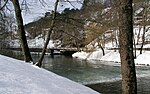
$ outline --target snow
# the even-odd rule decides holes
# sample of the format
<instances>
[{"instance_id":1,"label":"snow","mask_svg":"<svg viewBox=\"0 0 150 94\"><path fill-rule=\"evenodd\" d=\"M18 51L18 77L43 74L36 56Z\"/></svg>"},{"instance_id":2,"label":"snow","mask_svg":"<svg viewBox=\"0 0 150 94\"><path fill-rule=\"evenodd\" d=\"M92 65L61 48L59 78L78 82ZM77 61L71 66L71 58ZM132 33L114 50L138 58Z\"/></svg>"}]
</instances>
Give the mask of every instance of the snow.
<instances>
[{"instance_id":1,"label":"snow","mask_svg":"<svg viewBox=\"0 0 150 94\"><path fill-rule=\"evenodd\" d=\"M22 61L11 58L4 56L0 55L0 94L99 94L99 93L93 90L78 83L72 81L68 79L57 75L44 69L36 67L35 66L28 63L28 64Z\"/></svg>"},{"instance_id":2,"label":"snow","mask_svg":"<svg viewBox=\"0 0 150 94\"><path fill-rule=\"evenodd\" d=\"M105 51L105 55L103 56L101 49L99 49L95 51L88 53L90 52L78 52L73 54L72 57L81 59L94 60L98 60L109 61L120 62L120 58L118 50L117 52L116 52L109 50L111 51L107 50Z\"/></svg>"},{"instance_id":3,"label":"snow","mask_svg":"<svg viewBox=\"0 0 150 94\"><path fill-rule=\"evenodd\" d=\"M13 47L17 47L15 48L20 47L20 41L17 39L13 40L12 39L9 43L10 46Z\"/></svg>"},{"instance_id":4,"label":"snow","mask_svg":"<svg viewBox=\"0 0 150 94\"><path fill-rule=\"evenodd\" d=\"M43 48L44 47L44 44L46 42L46 40L44 40L44 38L41 37L41 35L38 35L37 37L35 37L35 39L28 39L28 46L29 46L29 48ZM55 40L55 41L51 40L49 42L48 46L47 46L47 48L54 48L54 47L59 47L62 46L60 45L62 43L59 40ZM18 39L12 40L9 43L11 47L14 47L17 48L17 47L20 47L20 41ZM45 38L46 39L46 38ZM55 42L56 41L56 42Z\"/></svg>"},{"instance_id":5,"label":"snow","mask_svg":"<svg viewBox=\"0 0 150 94\"><path fill-rule=\"evenodd\" d=\"M88 53L90 52L78 52L73 54L72 57L80 59L82 59L86 60L84 59L89 60L97 60L108 61L117 62L115 63L121 62L120 59L120 55L118 51L111 50L107 50L106 49L105 54L103 57L102 52L103 51L99 51L102 49L98 49L100 50L95 51ZM135 64L138 65L148 65L149 67L150 63L150 57L149 59L150 55L150 51L143 51L143 52L141 55L139 51L137 51L136 54L137 54L137 58L135 60Z\"/></svg>"},{"instance_id":6,"label":"snow","mask_svg":"<svg viewBox=\"0 0 150 94\"><path fill-rule=\"evenodd\" d=\"M135 15L137 15L143 11L145 9L143 8L139 8L139 9L135 11Z\"/></svg>"},{"instance_id":7,"label":"snow","mask_svg":"<svg viewBox=\"0 0 150 94\"><path fill-rule=\"evenodd\" d=\"M77 52L72 55L73 57L82 59L86 59L88 55L88 53L81 51L82 52Z\"/></svg>"},{"instance_id":8,"label":"snow","mask_svg":"<svg viewBox=\"0 0 150 94\"><path fill-rule=\"evenodd\" d=\"M28 41L29 48L43 48L44 46L45 40L42 38L37 38L39 39L36 38L34 39L32 39ZM47 48L51 48L55 47L55 45L52 40L50 40L48 45Z\"/></svg>"},{"instance_id":9,"label":"snow","mask_svg":"<svg viewBox=\"0 0 150 94\"><path fill-rule=\"evenodd\" d=\"M114 52L116 51L108 51L110 52L106 53L106 55L101 58L101 60L108 61L120 62L120 55L118 51Z\"/></svg>"},{"instance_id":10,"label":"snow","mask_svg":"<svg viewBox=\"0 0 150 94\"><path fill-rule=\"evenodd\" d=\"M111 41L105 44L104 51L105 49L105 54L103 57L102 50L99 48L97 48L97 44L96 40L94 40L86 46L91 49L92 49L93 46L93 50L95 47L95 51L91 52L78 52L73 54L72 57L80 59L93 60L111 61L114 62L121 62L120 59L120 55L118 51L110 50L109 49L113 48L117 48L117 46L115 42L111 42ZM137 58L135 60L135 64L138 65L150 65L150 57L149 59L150 55L150 51L143 51L143 52L141 55L139 51L136 51ZM140 29L141 31L139 41L139 45L136 45L136 48L140 48L141 46L143 32L143 28L145 27L139 26L134 26L134 30L133 28L134 33L135 43L137 43L137 39L139 31ZM145 34L145 41L148 41L149 43L150 37L150 26L146 26L147 32ZM142 47L145 48L150 48L150 44L146 44ZM111 36L108 34L106 35L104 36L106 37ZM118 36L116 35L117 41L118 43ZM116 33L117 35L116 31L112 31Z\"/></svg>"},{"instance_id":11,"label":"snow","mask_svg":"<svg viewBox=\"0 0 150 94\"><path fill-rule=\"evenodd\" d=\"M149 67L150 63L149 60L150 62L150 57L149 59L150 55L150 52L149 51L145 51L143 54L139 55L138 55L137 59L135 59L136 64L139 65L148 65Z\"/></svg>"}]
</instances>

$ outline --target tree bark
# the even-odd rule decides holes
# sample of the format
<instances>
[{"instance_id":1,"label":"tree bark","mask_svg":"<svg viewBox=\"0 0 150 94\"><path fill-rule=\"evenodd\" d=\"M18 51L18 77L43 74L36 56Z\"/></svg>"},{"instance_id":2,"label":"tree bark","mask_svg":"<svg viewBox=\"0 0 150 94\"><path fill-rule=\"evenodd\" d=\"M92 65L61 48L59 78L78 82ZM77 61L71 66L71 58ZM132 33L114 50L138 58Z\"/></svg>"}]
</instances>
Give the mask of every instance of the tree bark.
<instances>
[{"instance_id":1,"label":"tree bark","mask_svg":"<svg viewBox=\"0 0 150 94\"><path fill-rule=\"evenodd\" d=\"M143 33L142 38L142 42L140 50L140 54L142 54L143 48L145 41L145 30L146 26L143 26Z\"/></svg>"},{"instance_id":2,"label":"tree bark","mask_svg":"<svg viewBox=\"0 0 150 94\"><path fill-rule=\"evenodd\" d=\"M47 38L43 48L42 53L39 59L37 64L35 64L39 67L43 66L42 65L42 62L44 58L45 53L47 48L47 46L49 42L51 33L52 33L54 27L56 15L56 12L59 0L56 0L55 5L53 16L52 22L51 23L50 30L48 32Z\"/></svg>"},{"instance_id":3,"label":"tree bark","mask_svg":"<svg viewBox=\"0 0 150 94\"><path fill-rule=\"evenodd\" d=\"M104 57L105 53L104 48L102 46L100 42L100 40L101 39L97 38L98 45L101 49Z\"/></svg>"},{"instance_id":4,"label":"tree bark","mask_svg":"<svg viewBox=\"0 0 150 94\"><path fill-rule=\"evenodd\" d=\"M136 59L136 45L134 36L133 34L133 39L134 51L134 59Z\"/></svg>"},{"instance_id":5,"label":"tree bark","mask_svg":"<svg viewBox=\"0 0 150 94\"><path fill-rule=\"evenodd\" d=\"M19 6L19 1L17 0L11 0L13 4L15 11L16 18L18 26L18 34L20 39L22 51L24 56L24 60L27 62L33 62L29 49L27 41L25 34L24 26L23 25L23 21L21 13L20 4Z\"/></svg>"},{"instance_id":6,"label":"tree bark","mask_svg":"<svg viewBox=\"0 0 150 94\"><path fill-rule=\"evenodd\" d=\"M136 45L140 44L139 43L140 35L141 31L141 27L139 27L139 31L137 37L137 41Z\"/></svg>"},{"instance_id":7,"label":"tree bark","mask_svg":"<svg viewBox=\"0 0 150 94\"><path fill-rule=\"evenodd\" d=\"M120 33L119 34L119 42L120 50L121 64L122 81L122 94L137 94L137 87L136 74L134 61L133 48L133 30L132 13L132 0L120 0L119 5L120 5L119 10L119 20L120 18L119 29Z\"/></svg>"}]
</instances>

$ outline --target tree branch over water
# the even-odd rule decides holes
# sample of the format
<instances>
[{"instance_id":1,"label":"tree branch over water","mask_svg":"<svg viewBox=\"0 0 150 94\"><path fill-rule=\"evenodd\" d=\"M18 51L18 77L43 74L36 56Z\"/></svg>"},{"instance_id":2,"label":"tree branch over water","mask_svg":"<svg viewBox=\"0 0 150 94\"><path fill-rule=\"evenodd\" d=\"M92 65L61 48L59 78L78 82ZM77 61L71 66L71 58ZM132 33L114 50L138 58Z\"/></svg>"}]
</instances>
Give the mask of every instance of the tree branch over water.
<instances>
[{"instance_id":1,"label":"tree branch over water","mask_svg":"<svg viewBox=\"0 0 150 94\"><path fill-rule=\"evenodd\" d=\"M39 60L36 65L39 67L43 66L42 65L42 62L44 58L45 53L47 48L47 46L49 42L51 33L52 33L54 26L56 17L56 13L59 0L56 0L54 10L53 16L51 24L50 29L48 32L47 38L43 48L42 53L39 59Z\"/></svg>"}]
</instances>

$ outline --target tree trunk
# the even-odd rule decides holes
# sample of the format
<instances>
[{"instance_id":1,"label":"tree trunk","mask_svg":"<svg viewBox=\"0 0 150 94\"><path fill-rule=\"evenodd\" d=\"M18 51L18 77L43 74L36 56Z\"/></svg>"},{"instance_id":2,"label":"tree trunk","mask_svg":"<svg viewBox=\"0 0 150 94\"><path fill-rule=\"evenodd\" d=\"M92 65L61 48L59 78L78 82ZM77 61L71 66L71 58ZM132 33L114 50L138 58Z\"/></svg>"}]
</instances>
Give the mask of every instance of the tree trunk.
<instances>
[{"instance_id":1,"label":"tree trunk","mask_svg":"<svg viewBox=\"0 0 150 94\"><path fill-rule=\"evenodd\" d=\"M142 54L143 47L145 42L145 33L146 33L148 29L146 31L146 25L148 13L149 9L148 11L148 2L145 2L144 7L145 5L144 9L143 18L143 24L142 22L143 26L143 31L142 40L142 44L140 50L140 54Z\"/></svg>"},{"instance_id":2,"label":"tree trunk","mask_svg":"<svg viewBox=\"0 0 150 94\"><path fill-rule=\"evenodd\" d=\"M44 57L47 47L48 44L50 39L50 36L54 27L56 15L56 12L59 0L56 0L55 5L53 16L53 18L51 24L50 30L48 32L47 38L43 48L42 53L37 64L36 65L40 67L42 66L42 62L44 58Z\"/></svg>"},{"instance_id":3,"label":"tree trunk","mask_svg":"<svg viewBox=\"0 0 150 94\"><path fill-rule=\"evenodd\" d=\"M141 27L139 27L139 31L137 37L137 43L136 43L138 46L139 42L141 30Z\"/></svg>"},{"instance_id":4,"label":"tree trunk","mask_svg":"<svg viewBox=\"0 0 150 94\"><path fill-rule=\"evenodd\" d=\"M119 10L119 20L120 18L119 29L120 33L119 34L119 42L120 50L121 64L122 81L122 94L137 94L137 87L136 74L134 61L133 48L133 30L132 13L132 0L118 0L120 1L119 4L120 5Z\"/></svg>"},{"instance_id":5,"label":"tree trunk","mask_svg":"<svg viewBox=\"0 0 150 94\"><path fill-rule=\"evenodd\" d=\"M20 39L22 51L23 51L24 59L26 62L33 62L29 49L25 34L24 26L23 25L23 21L21 13L20 4L19 6L19 1L17 0L11 0L13 4L15 10L16 18L18 26L18 34Z\"/></svg>"},{"instance_id":6,"label":"tree trunk","mask_svg":"<svg viewBox=\"0 0 150 94\"><path fill-rule=\"evenodd\" d=\"M102 46L100 42L100 40L101 39L97 38L98 45L101 49L104 57L105 53L104 48Z\"/></svg>"},{"instance_id":7,"label":"tree trunk","mask_svg":"<svg viewBox=\"0 0 150 94\"><path fill-rule=\"evenodd\" d=\"M143 47L145 42L145 30L146 26L143 26L143 33L142 38L142 42L140 50L140 54L142 54Z\"/></svg>"},{"instance_id":8,"label":"tree trunk","mask_svg":"<svg viewBox=\"0 0 150 94\"><path fill-rule=\"evenodd\" d=\"M101 44L100 43L100 47L102 51L104 57L105 53L104 48L103 48Z\"/></svg>"},{"instance_id":9,"label":"tree trunk","mask_svg":"<svg viewBox=\"0 0 150 94\"><path fill-rule=\"evenodd\" d=\"M135 38L133 37L134 49L134 59L136 59L136 47Z\"/></svg>"},{"instance_id":10,"label":"tree trunk","mask_svg":"<svg viewBox=\"0 0 150 94\"><path fill-rule=\"evenodd\" d=\"M118 34L118 31L115 31L115 45L116 43L115 48L119 47L118 46L118 42L117 38ZM116 50L115 51L116 53Z\"/></svg>"}]
</instances>

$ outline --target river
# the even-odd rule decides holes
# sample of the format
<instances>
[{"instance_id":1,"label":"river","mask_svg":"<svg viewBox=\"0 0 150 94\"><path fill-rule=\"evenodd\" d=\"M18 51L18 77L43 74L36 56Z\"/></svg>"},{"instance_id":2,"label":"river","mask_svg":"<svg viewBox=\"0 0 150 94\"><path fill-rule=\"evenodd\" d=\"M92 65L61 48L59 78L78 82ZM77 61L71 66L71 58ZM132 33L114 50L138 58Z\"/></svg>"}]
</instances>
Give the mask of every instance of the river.
<instances>
[{"instance_id":1,"label":"river","mask_svg":"<svg viewBox=\"0 0 150 94\"><path fill-rule=\"evenodd\" d=\"M53 57L49 56L51 55L46 55L44 59L44 62L42 67L57 74L65 77L72 80L85 85L103 94L121 94L121 85L120 64L118 63L111 62L97 61L91 61L81 60L74 58L68 56L56 55ZM138 82L138 94L150 94L150 66L137 66L136 68L137 72ZM37 61L39 57L39 55L32 55L34 61ZM22 56L22 55L17 53L17 58L21 58L18 56ZM14 57L14 54L13 55Z\"/></svg>"},{"instance_id":2,"label":"river","mask_svg":"<svg viewBox=\"0 0 150 94\"><path fill-rule=\"evenodd\" d=\"M96 61L91 61L81 60L74 58L60 55L52 57L47 55L44 60L43 67L44 68L57 74L65 77L77 82L88 86L97 91L102 93L103 94L121 94L121 84L120 65L121 64L112 62ZM138 80L138 94L150 94L150 66L137 66L136 69ZM38 59L37 56L33 56L36 61Z\"/></svg>"}]
</instances>

